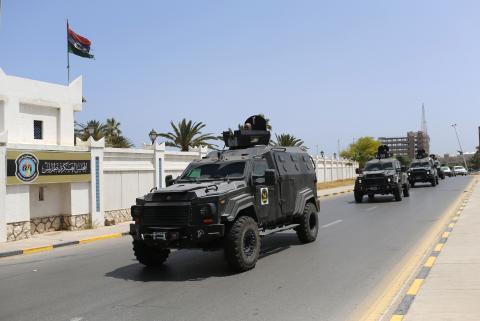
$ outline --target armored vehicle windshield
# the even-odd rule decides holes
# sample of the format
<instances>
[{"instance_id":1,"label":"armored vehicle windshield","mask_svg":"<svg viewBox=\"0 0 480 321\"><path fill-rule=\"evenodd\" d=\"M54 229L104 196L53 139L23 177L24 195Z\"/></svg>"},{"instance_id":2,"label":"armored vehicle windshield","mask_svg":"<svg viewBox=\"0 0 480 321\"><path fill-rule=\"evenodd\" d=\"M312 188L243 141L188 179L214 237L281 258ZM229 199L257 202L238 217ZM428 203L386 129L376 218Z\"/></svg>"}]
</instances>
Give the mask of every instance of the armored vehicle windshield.
<instances>
[{"instance_id":1,"label":"armored vehicle windshield","mask_svg":"<svg viewBox=\"0 0 480 321\"><path fill-rule=\"evenodd\" d=\"M412 162L411 165L412 168L425 167L431 166L429 165L431 164L427 161L415 161L417 162Z\"/></svg>"},{"instance_id":2,"label":"armored vehicle windshield","mask_svg":"<svg viewBox=\"0 0 480 321\"><path fill-rule=\"evenodd\" d=\"M226 162L222 161L222 162L209 163L205 164L192 164L179 179L181 181L202 181L228 179L240 179L244 177L246 162L242 161Z\"/></svg>"},{"instance_id":3,"label":"armored vehicle windshield","mask_svg":"<svg viewBox=\"0 0 480 321\"><path fill-rule=\"evenodd\" d=\"M394 169L393 164L392 162L383 162L377 161L379 162L367 163L365 167L365 171L373 171L388 170L392 170Z\"/></svg>"}]
</instances>

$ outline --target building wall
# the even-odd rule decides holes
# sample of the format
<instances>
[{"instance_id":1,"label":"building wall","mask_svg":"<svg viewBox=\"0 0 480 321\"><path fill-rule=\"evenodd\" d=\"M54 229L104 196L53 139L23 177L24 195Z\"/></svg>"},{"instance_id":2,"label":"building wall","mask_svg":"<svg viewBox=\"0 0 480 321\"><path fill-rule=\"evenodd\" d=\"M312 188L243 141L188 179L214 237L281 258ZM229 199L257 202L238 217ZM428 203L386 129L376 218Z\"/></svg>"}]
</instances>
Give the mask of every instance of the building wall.
<instances>
[{"instance_id":1,"label":"building wall","mask_svg":"<svg viewBox=\"0 0 480 321\"><path fill-rule=\"evenodd\" d=\"M71 205L70 192L70 187L68 183L63 184L29 185L30 218L28 219L51 216L58 216L69 213L70 203ZM44 197L43 201L39 200L39 193L41 188L43 188Z\"/></svg>"},{"instance_id":2,"label":"building wall","mask_svg":"<svg viewBox=\"0 0 480 321\"><path fill-rule=\"evenodd\" d=\"M5 213L6 217L6 223L26 221L30 221L30 199L29 201L30 194L29 189L29 185L14 185L12 186L6 186L6 209Z\"/></svg>"},{"instance_id":3,"label":"building wall","mask_svg":"<svg viewBox=\"0 0 480 321\"><path fill-rule=\"evenodd\" d=\"M55 145L59 144L59 132L58 128L59 124L59 109L55 108L45 107L39 108L36 106L24 104L20 104L18 120L19 134L17 137L18 142L36 144ZM43 121L43 135L42 139L34 139L34 120Z\"/></svg>"},{"instance_id":4,"label":"building wall","mask_svg":"<svg viewBox=\"0 0 480 321\"><path fill-rule=\"evenodd\" d=\"M4 131L5 129L5 118L4 111L5 113L4 105L5 105L3 101L0 101L0 133Z\"/></svg>"}]
</instances>

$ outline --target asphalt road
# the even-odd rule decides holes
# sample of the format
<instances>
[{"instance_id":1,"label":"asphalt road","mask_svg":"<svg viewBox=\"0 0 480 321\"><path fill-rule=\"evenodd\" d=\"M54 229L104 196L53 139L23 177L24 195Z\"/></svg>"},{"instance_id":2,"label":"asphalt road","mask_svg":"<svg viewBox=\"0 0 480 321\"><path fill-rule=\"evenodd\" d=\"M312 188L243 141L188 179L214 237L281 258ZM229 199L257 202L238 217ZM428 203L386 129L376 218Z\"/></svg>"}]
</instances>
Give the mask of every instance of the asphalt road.
<instances>
[{"instance_id":1,"label":"asphalt road","mask_svg":"<svg viewBox=\"0 0 480 321\"><path fill-rule=\"evenodd\" d=\"M469 176L444 179L437 188L421 187L412 190L411 197L399 202L392 201L390 197L380 197L373 203L354 204L352 193L323 201L320 222L322 226L317 242L301 246L293 232L285 232L264 238L261 258L254 270L236 275L229 272L221 252L179 251L172 254L165 267L156 270L145 268L134 260L129 237L58 249L50 252L0 259L0 320L156 320L160 321L195 320L345 320L381 280L418 241L465 188L470 180Z\"/></svg>"}]
</instances>

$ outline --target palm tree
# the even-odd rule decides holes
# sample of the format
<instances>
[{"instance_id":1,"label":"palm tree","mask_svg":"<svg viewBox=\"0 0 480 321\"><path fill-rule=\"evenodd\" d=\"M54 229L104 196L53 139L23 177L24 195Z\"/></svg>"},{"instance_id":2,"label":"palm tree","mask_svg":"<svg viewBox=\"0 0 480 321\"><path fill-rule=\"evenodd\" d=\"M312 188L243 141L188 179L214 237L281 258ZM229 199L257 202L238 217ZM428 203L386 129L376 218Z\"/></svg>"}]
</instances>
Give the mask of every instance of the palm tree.
<instances>
[{"instance_id":1,"label":"palm tree","mask_svg":"<svg viewBox=\"0 0 480 321\"><path fill-rule=\"evenodd\" d=\"M184 117L184 119L176 125L172 121L170 122L173 132L164 133L160 133L159 136L167 139L166 146L177 147L181 149L181 151L188 151L190 147L206 146L212 148L216 145L206 142L208 141L217 139L217 137L210 133L204 134L203 135L201 131L206 125L201 122L192 122L191 120L187 121Z\"/></svg>"},{"instance_id":2,"label":"palm tree","mask_svg":"<svg viewBox=\"0 0 480 321\"><path fill-rule=\"evenodd\" d=\"M130 148L134 146L134 144L127 138L121 135L117 135L111 137L107 146L111 147L120 148Z\"/></svg>"},{"instance_id":3,"label":"palm tree","mask_svg":"<svg viewBox=\"0 0 480 321\"><path fill-rule=\"evenodd\" d=\"M281 134L279 135L275 134L276 141L272 141L271 144L277 146L292 147L299 147L303 146L304 142L300 139L295 137L295 136L288 134Z\"/></svg>"},{"instance_id":4,"label":"palm tree","mask_svg":"<svg viewBox=\"0 0 480 321\"><path fill-rule=\"evenodd\" d=\"M113 118L107 118L105 126L105 136L108 137L118 136L121 135L122 132L120 128L121 123L117 121L112 117Z\"/></svg>"},{"instance_id":5,"label":"palm tree","mask_svg":"<svg viewBox=\"0 0 480 321\"><path fill-rule=\"evenodd\" d=\"M104 124L97 120L89 120L91 121L87 121L87 123L83 124L76 122L75 123L75 132L76 136L85 141L91 136L94 140L98 140L104 137L105 135L105 128L106 128L105 124ZM91 135L88 130L89 128L93 128L93 132Z\"/></svg>"}]
</instances>

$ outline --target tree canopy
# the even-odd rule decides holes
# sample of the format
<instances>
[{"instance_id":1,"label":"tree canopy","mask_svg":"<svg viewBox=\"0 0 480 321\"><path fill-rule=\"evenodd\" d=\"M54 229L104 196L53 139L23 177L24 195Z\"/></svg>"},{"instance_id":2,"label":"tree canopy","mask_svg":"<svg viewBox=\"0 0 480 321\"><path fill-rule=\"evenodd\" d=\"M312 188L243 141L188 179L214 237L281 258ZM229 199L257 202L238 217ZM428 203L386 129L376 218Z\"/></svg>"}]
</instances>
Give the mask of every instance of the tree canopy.
<instances>
[{"instance_id":1,"label":"tree canopy","mask_svg":"<svg viewBox=\"0 0 480 321\"><path fill-rule=\"evenodd\" d=\"M160 133L159 136L167 139L166 144L167 146L176 147L181 149L181 151L188 151L190 147L194 147L205 146L210 148L214 148L216 146L208 141L213 141L218 139L218 137L210 133L203 134L202 130L206 125L201 122L193 122L192 120L188 120L188 122L185 118L176 125L172 120L170 123L173 131L165 133Z\"/></svg>"},{"instance_id":2,"label":"tree canopy","mask_svg":"<svg viewBox=\"0 0 480 321\"><path fill-rule=\"evenodd\" d=\"M83 124L81 123L75 122L75 135L85 142L91 136L94 140L98 140L105 137L105 144L107 147L124 148L129 148L134 146L132 142L127 138L121 135L122 132L120 128L121 124L112 117L108 119L105 124L97 120L90 120ZM94 131L91 135L89 132L89 127Z\"/></svg>"},{"instance_id":3,"label":"tree canopy","mask_svg":"<svg viewBox=\"0 0 480 321\"><path fill-rule=\"evenodd\" d=\"M275 134L275 141L271 141L271 145L289 147L293 146L298 147L299 147L303 146L304 142L300 139L292 135L285 133L283 133L279 135Z\"/></svg>"},{"instance_id":4,"label":"tree canopy","mask_svg":"<svg viewBox=\"0 0 480 321\"><path fill-rule=\"evenodd\" d=\"M379 145L380 147L380 142L374 139L373 137L366 136L360 138L355 142L349 145L349 147L341 152L341 156L345 158L351 159L359 163L360 167L364 166L366 162L372 159L376 156Z\"/></svg>"}]
</instances>

